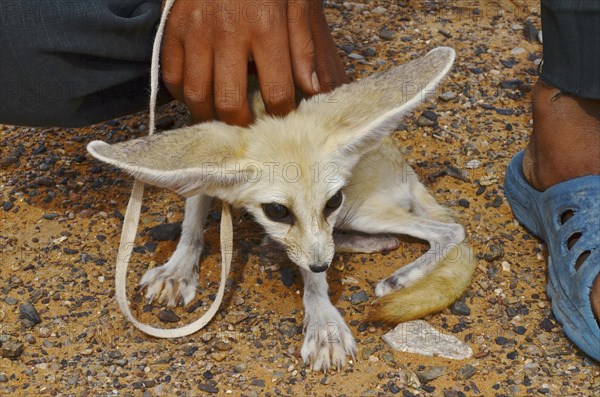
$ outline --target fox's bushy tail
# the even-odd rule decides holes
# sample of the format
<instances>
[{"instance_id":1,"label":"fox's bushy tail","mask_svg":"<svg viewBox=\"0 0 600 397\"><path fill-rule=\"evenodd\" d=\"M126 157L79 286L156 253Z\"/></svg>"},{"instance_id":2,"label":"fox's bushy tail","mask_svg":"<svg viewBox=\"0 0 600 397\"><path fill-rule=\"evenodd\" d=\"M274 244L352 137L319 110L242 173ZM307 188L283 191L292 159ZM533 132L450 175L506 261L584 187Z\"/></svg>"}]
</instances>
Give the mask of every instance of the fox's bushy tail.
<instances>
[{"instance_id":1,"label":"fox's bushy tail","mask_svg":"<svg viewBox=\"0 0 600 397\"><path fill-rule=\"evenodd\" d=\"M374 309L370 314L370 320L379 321L396 324L402 322L421 318L427 315L443 310L459 299L470 284L472 276L476 266L476 261L471 247L463 242L448 251L447 255L439 262L434 270L408 287L390 292L377 300L373 304Z\"/></svg>"}]
</instances>

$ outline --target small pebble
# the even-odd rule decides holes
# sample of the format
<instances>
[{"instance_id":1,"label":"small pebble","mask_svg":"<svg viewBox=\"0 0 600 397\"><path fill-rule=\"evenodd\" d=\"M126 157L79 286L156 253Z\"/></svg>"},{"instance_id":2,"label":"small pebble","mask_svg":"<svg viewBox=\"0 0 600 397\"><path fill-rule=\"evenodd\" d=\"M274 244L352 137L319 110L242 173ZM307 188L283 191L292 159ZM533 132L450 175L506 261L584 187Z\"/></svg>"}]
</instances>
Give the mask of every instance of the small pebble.
<instances>
[{"instance_id":1,"label":"small pebble","mask_svg":"<svg viewBox=\"0 0 600 397\"><path fill-rule=\"evenodd\" d=\"M418 378L421 383L427 383L440 377L445 373L447 368L442 366L435 366L425 370L421 371L417 371L416 374Z\"/></svg>"},{"instance_id":2,"label":"small pebble","mask_svg":"<svg viewBox=\"0 0 600 397\"><path fill-rule=\"evenodd\" d=\"M394 394L398 394L402 389L396 385L396 383L392 381L391 380L388 384L388 388L391 393Z\"/></svg>"},{"instance_id":3,"label":"small pebble","mask_svg":"<svg viewBox=\"0 0 600 397\"><path fill-rule=\"evenodd\" d=\"M475 159L468 161L465 166L465 168L470 169L476 169L480 167L481 166L481 162L478 160Z\"/></svg>"},{"instance_id":4,"label":"small pebble","mask_svg":"<svg viewBox=\"0 0 600 397\"><path fill-rule=\"evenodd\" d=\"M555 324L547 317L546 317L539 323L539 327L543 330L547 332L551 332L555 327Z\"/></svg>"},{"instance_id":5,"label":"small pebble","mask_svg":"<svg viewBox=\"0 0 600 397\"><path fill-rule=\"evenodd\" d=\"M396 34L394 31L391 31L386 28L384 28L379 31L378 35L381 39L386 40L392 40L395 38Z\"/></svg>"},{"instance_id":6,"label":"small pebble","mask_svg":"<svg viewBox=\"0 0 600 397\"><path fill-rule=\"evenodd\" d=\"M9 201L7 201L3 203L3 210L6 211L10 211L13 207L13 203Z\"/></svg>"},{"instance_id":7,"label":"small pebble","mask_svg":"<svg viewBox=\"0 0 600 397\"><path fill-rule=\"evenodd\" d=\"M285 266L280 269L280 274L282 283L288 288L293 286L295 277L293 269L291 266Z\"/></svg>"},{"instance_id":8,"label":"small pebble","mask_svg":"<svg viewBox=\"0 0 600 397\"><path fill-rule=\"evenodd\" d=\"M371 57L375 56L377 52L375 48L373 47L368 47L363 50L363 55L367 57Z\"/></svg>"},{"instance_id":9,"label":"small pebble","mask_svg":"<svg viewBox=\"0 0 600 397\"><path fill-rule=\"evenodd\" d=\"M450 309L452 313L452 314L457 315L468 316L472 313L471 312L470 308L462 301L458 300L453 303Z\"/></svg>"},{"instance_id":10,"label":"small pebble","mask_svg":"<svg viewBox=\"0 0 600 397\"><path fill-rule=\"evenodd\" d=\"M466 364L466 365L458 369L457 373L456 374L456 378L459 380L466 380L470 378L477 372L477 368L469 364Z\"/></svg>"},{"instance_id":11,"label":"small pebble","mask_svg":"<svg viewBox=\"0 0 600 397\"><path fill-rule=\"evenodd\" d=\"M169 322L174 323L180 321L180 317L176 315L173 311L169 310L161 310L157 315L160 321L165 322Z\"/></svg>"},{"instance_id":12,"label":"small pebble","mask_svg":"<svg viewBox=\"0 0 600 397\"><path fill-rule=\"evenodd\" d=\"M464 208L469 208L470 206L470 204L468 200L463 198L458 200L458 205Z\"/></svg>"},{"instance_id":13,"label":"small pebble","mask_svg":"<svg viewBox=\"0 0 600 397\"><path fill-rule=\"evenodd\" d=\"M8 341L4 342L0 348L0 357L5 358L14 359L19 357L24 351L24 347L23 343L15 341Z\"/></svg>"},{"instance_id":14,"label":"small pebble","mask_svg":"<svg viewBox=\"0 0 600 397\"><path fill-rule=\"evenodd\" d=\"M156 121L155 125L158 130L167 130L173 127L175 123L175 119L170 115L165 115L161 117Z\"/></svg>"},{"instance_id":15,"label":"small pebble","mask_svg":"<svg viewBox=\"0 0 600 397\"><path fill-rule=\"evenodd\" d=\"M504 251L502 246L498 244L493 244L488 248L488 252L484 255L484 259L488 262L492 262L497 259L503 256L504 255Z\"/></svg>"},{"instance_id":16,"label":"small pebble","mask_svg":"<svg viewBox=\"0 0 600 397\"><path fill-rule=\"evenodd\" d=\"M435 121L430 120L430 119L423 116L420 116L417 121L417 125L420 127L426 127L435 125Z\"/></svg>"},{"instance_id":17,"label":"small pebble","mask_svg":"<svg viewBox=\"0 0 600 397\"><path fill-rule=\"evenodd\" d=\"M166 224L161 224L154 227L149 230L149 234L151 238L157 241L172 241L176 240L179 236L181 232L181 223L164 223Z\"/></svg>"},{"instance_id":18,"label":"small pebble","mask_svg":"<svg viewBox=\"0 0 600 397\"><path fill-rule=\"evenodd\" d=\"M441 100L447 102L451 101L457 97L456 93L452 91L445 91L447 92L443 92L439 97Z\"/></svg>"},{"instance_id":19,"label":"small pebble","mask_svg":"<svg viewBox=\"0 0 600 397\"><path fill-rule=\"evenodd\" d=\"M213 394L217 394L219 391L219 389L213 386L206 384L199 384L198 387L200 390L205 392Z\"/></svg>"},{"instance_id":20,"label":"small pebble","mask_svg":"<svg viewBox=\"0 0 600 397\"><path fill-rule=\"evenodd\" d=\"M29 302L26 303L22 304L21 304L19 308L20 308L20 318L29 320L30 321L35 325L40 324L42 321L38 312L34 306Z\"/></svg>"},{"instance_id":21,"label":"small pebble","mask_svg":"<svg viewBox=\"0 0 600 397\"><path fill-rule=\"evenodd\" d=\"M538 30L533 24L531 21L526 21L524 28L524 35L527 41L532 42L536 41L538 38Z\"/></svg>"},{"instance_id":22,"label":"small pebble","mask_svg":"<svg viewBox=\"0 0 600 397\"><path fill-rule=\"evenodd\" d=\"M350 302L354 305L356 305L362 303L367 302L369 298L367 293L363 290L361 290L354 293L350 296Z\"/></svg>"}]
</instances>

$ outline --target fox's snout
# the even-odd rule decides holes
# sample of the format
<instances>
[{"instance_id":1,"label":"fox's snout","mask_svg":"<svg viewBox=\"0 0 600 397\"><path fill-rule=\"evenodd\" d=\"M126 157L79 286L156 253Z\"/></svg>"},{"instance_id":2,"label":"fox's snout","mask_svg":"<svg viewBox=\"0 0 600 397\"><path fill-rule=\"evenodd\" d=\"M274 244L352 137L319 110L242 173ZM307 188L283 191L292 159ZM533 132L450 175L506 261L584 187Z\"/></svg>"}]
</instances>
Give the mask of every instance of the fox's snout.
<instances>
[{"instance_id":1,"label":"fox's snout","mask_svg":"<svg viewBox=\"0 0 600 397\"><path fill-rule=\"evenodd\" d=\"M315 273L320 273L325 271L329 268L329 264L327 263L322 263L324 264L316 265L309 265L310 270Z\"/></svg>"}]
</instances>

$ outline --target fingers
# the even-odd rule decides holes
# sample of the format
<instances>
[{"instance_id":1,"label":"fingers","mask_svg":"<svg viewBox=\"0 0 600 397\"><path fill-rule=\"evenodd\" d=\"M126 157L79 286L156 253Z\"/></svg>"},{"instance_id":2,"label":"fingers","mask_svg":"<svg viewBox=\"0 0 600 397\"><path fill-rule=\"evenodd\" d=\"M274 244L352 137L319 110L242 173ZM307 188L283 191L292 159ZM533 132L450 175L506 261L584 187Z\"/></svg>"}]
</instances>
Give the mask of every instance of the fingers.
<instances>
[{"instance_id":1,"label":"fingers","mask_svg":"<svg viewBox=\"0 0 600 397\"><path fill-rule=\"evenodd\" d=\"M294 83L290 53L290 45L288 39L288 28L285 15L278 12L272 23L254 25L257 39L251 43L252 54L257 68L261 94L267 111L274 116L284 116L295 108L295 96Z\"/></svg>"},{"instance_id":2,"label":"fingers","mask_svg":"<svg viewBox=\"0 0 600 397\"><path fill-rule=\"evenodd\" d=\"M197 123L214 119L216 115L214 103L213 74L213 53L211 47L199 48L192 44L189 49L186 47L185 54L183 88L183 99L188 108L193 120Z\"/></svg>"},{"instance_id":3,"label":"fingers","mask_svg":"<svg viewBox=\"0 0 600 397\"><path fill-rule=\"evenodd\" d=\"M292 62L292 66L294 81L300 90L309 95L314 95L320 92L320 88L318 78L315 67L315 49L311 29L310 13L311 11L306 0L290 0L287 11L290 51Z\"/></svg>"},{"instance_id":4,"label":"fingers","mask_svg":"<svg viewBox=\"0 0 600 397\"><path fill-rule=\"evenodd\" d=\"M315 67L322 92L328 92L339 86L348 82L338 51L330 32L325 16L322 2L310 2L312 8L310 12L312 36L314 41L315 53Z\"/></svg>"},{"instance_id":5,"label":"fingers","mask_svg":"<svg viewBox=\"0 0 600 397\"><path fill-rule=\"evenodd\" d=\"M162 79L167 89L171 95L179 101L183 101L183 81L184 59L184 50L182 42L179 39L172 31L166 31L163 40L161 55L161 69Z\"/></svg>"},{"instance_id":6,"label":"fingers","mask_svg":"<svg viewBox=\"0 0 600 397\"><path fill-rule=\"evenodd\" d=\"M231 41L223 43L221 47L215 50L214 59L214 101L217 118L226 123L243 126L248 125L252 120L252 116L247 97L247 82L248 54L247 44Z\"/></svg>"}]
</instances>

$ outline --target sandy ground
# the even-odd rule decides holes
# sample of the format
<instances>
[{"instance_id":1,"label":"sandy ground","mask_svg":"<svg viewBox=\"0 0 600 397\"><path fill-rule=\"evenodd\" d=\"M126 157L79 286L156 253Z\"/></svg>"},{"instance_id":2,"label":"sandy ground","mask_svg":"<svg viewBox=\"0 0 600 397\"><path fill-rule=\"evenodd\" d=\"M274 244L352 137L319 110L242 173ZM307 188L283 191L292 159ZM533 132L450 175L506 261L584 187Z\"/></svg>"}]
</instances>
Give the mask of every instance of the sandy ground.
<instances>
[{"instance_id":1,"label":"sandy ground","mask_svg":"<svg viewBox=\"0 0 600 397\"><path fill-rule=\"evenodd\" d=\"M162 341L144 335L124 320L114 299L114 260L132 179L88 158L84 145L93 138L116 142L145 134L147 114L140 114L83 129L40 129L0 126L1 157L0 302L0 393L5 395L100 396L108 395L359 396L419 395L432 396L592 396L600 392L600 367L570 344L553 318L546 292L545 251L538 241L514 221L502 191L503 173L509 159L526 145L531 124L530 91L536 80L536 60L541 57L541 43L526 40L522 27L530 20L539 29L539 7L536 1L420 1L328 2L327 13L350 77L356 79L407 60L441 44L455 47L459 57L437 100L420 108L394 133L394 139L439 201L453 209L468 230L470 244L478 251L478 269L463 299L471 314L458 315L448 310L425 319L433 326L466 342L474 350L474 357L460 361L395 352L379 338L391 327L364 323L369 303L351 304L349 296L362 289L373 299L373 283L421 254L426 246L407 239L396 252L369 255L339 254L329 274L333 303L342 311L358 342L357 361L332 374L310 372L299 360L302 326L301 277L283 254L261 254L262 230L246 215L236 212L234 267L221 311L206 329L191 337ZM129 276L130 295L137 317L167 327L157 317L162 307L145 305L133 290L147 266L165 263L177 242L153 240L150 230L153 226L182 221L184 203L177 195L156 189L149 189ZM215 205L206 230L206 248L195 311L175 309L181 324L196 318L218 289L218 209ZM171 103L160 110L178 126L188 122L184 109ZM39 325L20 319L20 305L30 302L41 318ZM423 110L433 111L438 119L431 123L421 117ZM443 374L426 382L425 376L439 369Z\"/></svg>"}]
</instances>

